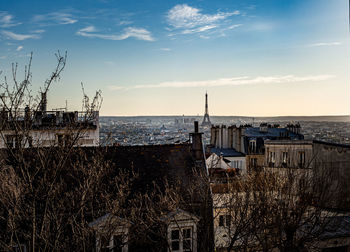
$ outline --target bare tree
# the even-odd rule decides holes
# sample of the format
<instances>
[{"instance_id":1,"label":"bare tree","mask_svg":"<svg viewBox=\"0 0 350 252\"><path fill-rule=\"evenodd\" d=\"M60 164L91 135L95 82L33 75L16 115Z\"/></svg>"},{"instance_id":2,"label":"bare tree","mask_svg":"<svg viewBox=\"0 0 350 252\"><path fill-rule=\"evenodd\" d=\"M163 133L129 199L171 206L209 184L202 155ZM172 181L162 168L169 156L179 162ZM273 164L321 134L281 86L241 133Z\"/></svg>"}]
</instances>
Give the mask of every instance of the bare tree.
<instances>
[{"instance_id":1,"label":"bare tree","mask_svg":"<svg viewBox=\"0 0 350 252\"><path fill-rule=\"evenodd\" d=\"M2 161L0 165L1 194L0 199L0 223L1 227L0 240L0 248L11 251L14 247L21 250L24 243L32 251L59 251L71 249L86 250L89 245L86 238L89 234L87 220L91 219L99 204L100 199L95 197L104 183L103 179L108 169L108 165L98 153L94 153L93 158L84 150L77 148L80 140L94 119L101 103L101 93L97 92L91 103L85 93L83 107L84 116L81 121L69 118L56 126L57 121L45 116L46 110L46 95L53 83L59 80L66 63L67 54L61 55L58 51L56 55L57 65L43 85L38 95L34 96L31 87L31 70L32 54L25 70L24 79L19 82L17 74L18 64L12 64L12 85L5 76L0 88L2 94L0 98L1 108L0 141L2 146L1 153ZM52 128L63 133L64 141L58 141L48 137Z\"/></svg>"},{"instance_id":2,"label":"bare tree","mask_svg":"<svg viewBox=\"0 0 350 252\"><path fill-rule=\"evenodd\" d=\"M283 172L278 169L261 171L231 180L226 184L222 185L221 190L214 192L214 217L217 247L221 247L227 251L270 251L274 249L281 251L307 251L312 247L317 247L317 241L324 231L330 220L337 213L325 209L325 203L329 202L333 196L326 192L335 184L330 175L332 171L325 169L318 169L316 177L316 170L306 169L283 168Z\"/></svg>"}]
</instances>

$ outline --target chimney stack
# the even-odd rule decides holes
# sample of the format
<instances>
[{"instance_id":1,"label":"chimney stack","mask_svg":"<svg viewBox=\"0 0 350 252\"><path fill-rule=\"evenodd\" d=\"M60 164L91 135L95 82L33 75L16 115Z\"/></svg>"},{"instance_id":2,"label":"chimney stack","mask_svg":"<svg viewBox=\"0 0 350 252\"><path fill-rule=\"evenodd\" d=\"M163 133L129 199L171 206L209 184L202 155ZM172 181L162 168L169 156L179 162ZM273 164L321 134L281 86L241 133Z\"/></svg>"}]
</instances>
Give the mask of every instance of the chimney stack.
<instances>
[{"instance_id":1,"label":"chimney stack","mask_svg":"<svg viewBox=\"0 0 350 252\"><path fill-rule=\"evenodd\" d=\"M195 121L194 124L194 132L190 134L191 141L192 145L192 149L195 154L196 160L203 160L204 158L204 151L202 141L202 134L204 133L199 133L198 121Z\"/></svg>"},{"instance_id":2,"label":"chimney stack","mask_svg":"<svg viewBox=\"0 0 350 252\"><path fill-rule=\"evenodd\" d=\"M40 107L41 113L42 111L44 115L45 114L47 110L47 99L46 92L42 92L41 95L41 102Z\"/></svg>"}]
</instances>

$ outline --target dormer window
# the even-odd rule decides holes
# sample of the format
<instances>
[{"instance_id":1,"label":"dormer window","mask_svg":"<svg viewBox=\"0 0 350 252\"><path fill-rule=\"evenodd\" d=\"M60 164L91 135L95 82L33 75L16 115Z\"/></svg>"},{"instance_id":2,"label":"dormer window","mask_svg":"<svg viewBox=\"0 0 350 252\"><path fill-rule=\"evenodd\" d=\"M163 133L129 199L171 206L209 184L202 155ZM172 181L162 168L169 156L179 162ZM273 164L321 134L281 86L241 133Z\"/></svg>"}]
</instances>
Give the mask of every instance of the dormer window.
<instances>
[{"instance_id":1,"label":"dormer window","mask_svg":"<svg viewBox=\"0 0 350 252\"><path fill-rule=\"evenodd\" d=\"M130 222L124 219L114 216L110 214L106 214L88 225L95 230L96 234L96 252L109 252L113 251L122 252L127 252L128 250L129 232Z\"/></svg>"},{"instance_id":2,"label":"dormer window","mask_svg":"<svg viewBox=\"0 0 350 252\"><path fill-rule=\"evenodd\" d=\"M168 252L197 252L197 224L199 220L196 216L179 209L175 211L170 213L169 213L166 219L168 223L168 237L169 247Z\"/></svg>"},{"instance_id":3,"label":"dormer window","mask_svg":"<svg viewBox=\"0 0 350 252\"><path fill-rule=\"evenodd\" d=\"M255 140L250 140L249 143L249 149L250 153L256 153L256 140L254 139Z\"/></svg>"},{"instance_id":4,"label":"dormer window","mask_svg":"<svg viewBox=\"0 0 350 252\"><path fill-rule=\"evenodd\" d=\"M184 227L186 228L172 229L171 232L171 251L193 251L193 227Z\"/></svg>"}]
</instances>

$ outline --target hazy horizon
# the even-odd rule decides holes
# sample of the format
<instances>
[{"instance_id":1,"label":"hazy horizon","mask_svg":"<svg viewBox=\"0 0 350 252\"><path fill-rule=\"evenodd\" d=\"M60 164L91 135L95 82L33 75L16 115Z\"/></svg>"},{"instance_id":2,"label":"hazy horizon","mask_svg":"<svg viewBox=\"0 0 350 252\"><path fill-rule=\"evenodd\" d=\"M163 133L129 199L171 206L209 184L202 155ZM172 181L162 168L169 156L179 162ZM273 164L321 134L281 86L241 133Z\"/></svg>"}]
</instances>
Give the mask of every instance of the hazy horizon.
<instances>
[{"instance_id":1,"label":"hazy horizon","mask_svg":"<svg viewBox=\"0 0 350 252\"><path fill-rule=\"evenodd\" d=\"M350 117L350 113L349 115L286 115L266 116L259 116L239 115L210 115L210 117L234 117L253 118L272 118L291 117ZM177 114L169 115L171 114L165 115L167 114L159 115L108 115L100 114L101 117L184 117L182 116L189 117L202 117L205 115L188 115L184 114L180 115L181 114Z\"/></svg>"}]
</instances>

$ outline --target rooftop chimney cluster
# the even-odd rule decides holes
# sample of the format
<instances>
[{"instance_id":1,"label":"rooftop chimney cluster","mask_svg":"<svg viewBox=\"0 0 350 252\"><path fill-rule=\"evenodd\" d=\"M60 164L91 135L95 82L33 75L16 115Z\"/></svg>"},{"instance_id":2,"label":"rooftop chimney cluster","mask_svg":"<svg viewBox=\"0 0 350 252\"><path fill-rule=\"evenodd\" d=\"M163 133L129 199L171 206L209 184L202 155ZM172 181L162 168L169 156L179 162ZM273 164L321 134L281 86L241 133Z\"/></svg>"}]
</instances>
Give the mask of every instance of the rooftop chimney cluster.
<instances>
[{"instance_id":1,"label":"rooftop chimney cluster","mask_svg":"<svg viewBox=\"0 0 350 252\"><path fill-rule=\"evenodd\" d=\"M227 127L224 125L220 125L222 126L212 126L211 131L211 137L210 144L215 147L218 148L233 148L237 150L238 151L243 151L244 146L242 145L243 140L242 136L244 135L244 132L246 128L251 127L251 125L245 125L237 127L238 126L234 125Z\"/></svg>"}]
</instances>

